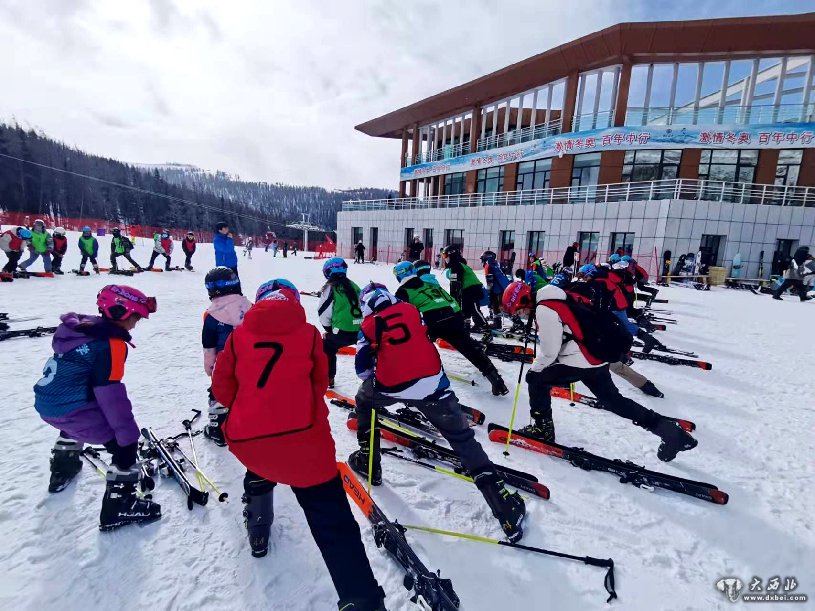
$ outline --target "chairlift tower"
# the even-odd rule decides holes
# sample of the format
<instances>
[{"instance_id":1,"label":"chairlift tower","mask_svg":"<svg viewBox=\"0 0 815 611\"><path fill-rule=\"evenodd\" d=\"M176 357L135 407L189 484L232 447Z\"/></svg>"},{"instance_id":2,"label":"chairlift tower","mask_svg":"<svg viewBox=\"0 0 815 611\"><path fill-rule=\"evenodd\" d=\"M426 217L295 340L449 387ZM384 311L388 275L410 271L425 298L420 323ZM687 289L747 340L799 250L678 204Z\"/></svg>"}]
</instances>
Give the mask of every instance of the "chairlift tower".
<instances>
[{"instance_id":1,"label":"chairlift tower","mask_svg":"<svg viewBox=\"0 0 815 611\"><path fill-rule=\"evenodd\" d=\"M320 227L310 223L310 216L302 212L302 221L289 224L287 224L286 227L298 229L303 231L304 238L303 239L303 251L308 250L308 231L322 231Z\"/></svg>"}]
</instances>

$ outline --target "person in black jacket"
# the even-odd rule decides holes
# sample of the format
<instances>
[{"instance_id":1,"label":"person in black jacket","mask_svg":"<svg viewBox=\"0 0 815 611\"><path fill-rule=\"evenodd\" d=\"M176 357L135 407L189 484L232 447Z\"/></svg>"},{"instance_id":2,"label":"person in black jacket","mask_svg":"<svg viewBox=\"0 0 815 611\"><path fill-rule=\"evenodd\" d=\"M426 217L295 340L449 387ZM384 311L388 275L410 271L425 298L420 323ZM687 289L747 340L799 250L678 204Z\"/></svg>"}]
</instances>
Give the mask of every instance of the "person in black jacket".
<instances>
[{"instance_id":1,"label":"person in black jacket","mask_svg":"<svg viewBox=\"0 0 815 611\"><path fill-rule=\"evenodd\" d=\"M418 236L416 236L413 241L408 248L409 261L413 262L421 259L424 249L424 245Z\"/></svg>"},{"instance_id":2,"label":"person in black jacket","mask_svg":"<svg viewBox=\"0 0 815 611\"><path fill-rule=\"evenodd\" d=\"M354 248L355 252L355 263L364 263L365 247L361 239L357 243Z\"/></svg>"},{"instance_id":3,"label":"person in black jacket","mask_svg":"<svg viewBox=\"0 0 815 611\"><path fill-rule=\"evenodd\" d=\"M572 245L567 248L563 258L563 267L573 268L578 258L579 244L578 242L574 242Z\"/></svg>"}]
</instances>

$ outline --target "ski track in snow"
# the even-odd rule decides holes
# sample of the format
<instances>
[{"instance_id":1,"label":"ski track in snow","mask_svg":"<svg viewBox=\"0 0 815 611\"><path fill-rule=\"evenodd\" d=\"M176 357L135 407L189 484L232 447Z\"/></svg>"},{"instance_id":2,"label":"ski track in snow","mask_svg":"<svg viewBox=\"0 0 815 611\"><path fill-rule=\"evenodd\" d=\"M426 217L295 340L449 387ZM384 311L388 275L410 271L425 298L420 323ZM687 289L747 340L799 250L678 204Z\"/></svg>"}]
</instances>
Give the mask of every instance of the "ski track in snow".
<instances>
[{"instance_id":1,"label":"ski track in snow","mask_svg":"<svg viewBox=\"0 0 815 611\"><path fill-rule=\"evenodd\" d=\"M656 459L657 438L612 414L553 399L558 442L716 485L730 494L730 503L723 507L664 491L651 493L618 483L613 475L583 472L562 461L516 448L504 459L501 446L488 440L485 426L475 433L493 459L537 475L553 491L550 502L527 497L526 544L615 560L619 601L606 606L602 569L483 544L409 531L408 540L429 568L452 580L463 610L520 609L727 609L732 604L713 586L720 577L797 576L800 592L815 596L813 537L813 358L812 305L723 289L701 292L677 287L659 291L678 322L657 336L670 347L694 351L715 365L711 372L638 360L634 366L666 393L666 399L652 399L617 379L622 392L659 412L696 421L699 446L667 465ZM261 560L251 558L241 519L242 468L230 453L197 436L197 449L204 471L231 495L228 504L215 500L190 512L174 480L158 479L154 497L162 506L163 519L150 525L100 534L97 520L105 482L88 468L61 494L47 494L49 452L57 432L42 422L33 408L32 387L50 353L50 338L8 340L0 345L0 374L7 399L0 417L5 440L0 465L5 478L0 511L0 608L13 609L336 609L336 595L299 507L287 486L277 487L270 554ZM0 285L0 309L15 317L40 316L39 320L11 324L13 328L54 325L63 311L94 312L96 292L106 283L130 284L158 298L159 312L136 327L125 378L139 425L152 427L160 436L178 433L191 408L206 409L207 378L203 372L200 342L201 316L208 303L202 279L214 260L211 245L201 244L193 261L196 272L147 273L131 277L101 276L19 280ZM383 456L384 484L373 496L391 519L498 538L500 530L475 486ZM244 291L251 299L258 284L273 277L287 277L305 291L322 286L321 261L277 257L256 248L253 261L239 257ZM461 401L485 411L488 421L509 424L513 396L493 398L486 383L462 357L443 350L443 360L448 371L476 377L479 387L453 384ZM403 571L385 552L375 547L368 524L354 507L375 573L386 591L388 610L415 609L402 585ZM355 435L345 428L346 411L330 405L330 417L340 461L356 448ZM390 266L350 265L350 277L361 285L371 279L395 286ZM339 357L337 392L353 396L358 385L351 357ZM519 365L494 361L513 391ZM76 234L72 234L63 270L77 268ZM133 258L146 264L152 242L139 238ZM516 426L527 423L528 397L523 385ZM302 297L310 322L317 323L316 298ZM100 240L100 264L107 265L109 237ZM173 264L184 262L178 243ZM762 609L789 607L764 603Z\"/></svg>"}]
</instances>

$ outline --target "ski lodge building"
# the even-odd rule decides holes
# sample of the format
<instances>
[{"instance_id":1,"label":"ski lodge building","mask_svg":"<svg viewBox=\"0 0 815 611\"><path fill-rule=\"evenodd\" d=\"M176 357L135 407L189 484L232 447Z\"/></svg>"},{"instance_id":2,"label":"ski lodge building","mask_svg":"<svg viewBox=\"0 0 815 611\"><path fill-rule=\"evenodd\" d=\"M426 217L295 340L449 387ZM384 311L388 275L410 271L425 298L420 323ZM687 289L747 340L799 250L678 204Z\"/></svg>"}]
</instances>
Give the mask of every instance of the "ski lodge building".
<instances>
[{"instance_id":1,"label":"ski lodge building","mask_svg":"<svg viewBox=\"0 0 815 611\"><path fill-rule=\"evenodd\" d=\"M621 247L654 272L666 249L677 259L680 254L702 252L710 264L729 268L735 255L742 255L742 277L757 277L760 261L766 278L774 255L791 255L797 246L815 244L815 13L793 15L689 21L617 24L356 126L365 135L401 140L399 198L345 202L338 216L338 253L349 258L359 239L367 247L366 257L394 263L416 235L425 243L425 258L433 263L440 248L457 242L472 264L486 248L508 261L516 252L515 267L522 266L530 250L554 263L572 242L579 242L582 262L594 262Z\"/></svg>"}]
</instances>

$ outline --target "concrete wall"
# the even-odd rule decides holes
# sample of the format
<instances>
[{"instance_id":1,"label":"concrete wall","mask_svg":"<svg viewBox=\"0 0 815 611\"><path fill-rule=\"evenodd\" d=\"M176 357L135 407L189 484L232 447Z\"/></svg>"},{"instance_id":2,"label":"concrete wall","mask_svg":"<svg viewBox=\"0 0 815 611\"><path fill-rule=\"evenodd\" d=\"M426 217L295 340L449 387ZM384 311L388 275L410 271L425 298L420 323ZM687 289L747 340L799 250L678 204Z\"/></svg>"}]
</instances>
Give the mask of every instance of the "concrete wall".
<instances>
[{"instance_id":1,"label":"concrete wall","mask_svg":"<svg viewBox=\"0 0 815 611\"><path fill-rule=\"evenodd\" d=\"M764 250L764 270L768 276L776 239L796 239L800 245L813 245L815 241L815 208L762 205L690 200L660 200L652 201L619 202L558 205L492 206L460 208L433 208L410 210L349 211L338 213L338 255L352 257L352 227L362 227L364 244L369 247L370 226L379 227L377 259L382 262L395 262L405 248L404 237L406 227L414 228L415 235L423 236L423 228L432 228L434 233L433 255L428 248L427 258L432 261L436 252L444 245L445 229L464 229L464 256L472 263L477 263L479 255L486 249L498 251L500 230L515 230L516 261L519 265L527 255L527 231L546 231L543 256L551 262L560 259L566 247L576 240L580 231L600 233L599 256L608 255L612 232L634 232L634 256L653 272L664 250L671 250L675 261L680 254L698 251L702 234L725 235L724 264L729 269L733 256L739 252L746 267L742 275L755 276L758 271L760 250Z\"/></svg>"}]
</instances>

